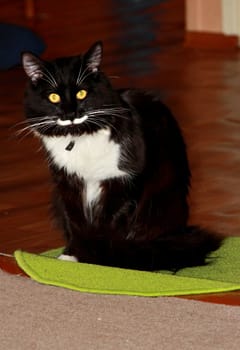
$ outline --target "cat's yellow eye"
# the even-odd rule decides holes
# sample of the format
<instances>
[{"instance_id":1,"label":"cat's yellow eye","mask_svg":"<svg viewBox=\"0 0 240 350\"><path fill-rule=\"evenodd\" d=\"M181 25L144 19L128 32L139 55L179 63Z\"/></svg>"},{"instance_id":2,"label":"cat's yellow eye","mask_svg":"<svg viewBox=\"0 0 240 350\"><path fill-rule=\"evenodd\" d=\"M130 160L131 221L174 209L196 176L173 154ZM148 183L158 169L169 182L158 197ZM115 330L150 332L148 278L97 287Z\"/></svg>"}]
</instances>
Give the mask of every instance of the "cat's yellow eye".
<instances>
[{"instance_id":1,"label":"cat's yellow eye","mask_svg":"<svg viewBox=\"0 0 240 350\"><path fill-rule=\"evenodd\" d=\"M59 95L55 93L51 93L48 97L49 101L53 103L59 103L61 99Z\"/></svg>"},{"instance_id":2,"label":"cat's yellow eye","mask_svg":"<svg viewBox=\"0 0 240 350\"><path fill-rule=\"evenodd\" d=\"M87 95L87 91L85 90L79 90L76 95L76 98L80 100L86 99L85 98Z\"/></svg>"}]
</instances>

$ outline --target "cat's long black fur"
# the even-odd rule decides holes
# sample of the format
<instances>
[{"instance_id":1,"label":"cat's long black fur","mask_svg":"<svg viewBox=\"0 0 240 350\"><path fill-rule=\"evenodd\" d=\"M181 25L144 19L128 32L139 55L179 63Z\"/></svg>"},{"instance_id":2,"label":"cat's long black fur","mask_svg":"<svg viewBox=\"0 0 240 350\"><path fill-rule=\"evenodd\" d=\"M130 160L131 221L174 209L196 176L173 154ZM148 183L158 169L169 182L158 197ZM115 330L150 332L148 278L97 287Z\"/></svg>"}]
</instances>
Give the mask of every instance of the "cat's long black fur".
<instances>
[{"instance_id":1,"label":"cat's long black fur","mask_svg":"<svg viewBox=\"0 0 240 350\"><path fill-rule=\"evenodd\" d=\"M25 103L26 116L31 129L41 138L46 149L54 184L54 215L64 232L66 240L65 254L75 256L79 261L84 262L144 270L174 269L204 264L209 253L220 246L221 238L216 235L198 227L187 226L189 211L187 200L190 183L190 174L185 145L179 126L169 110L156 96L145 91L127 89L118 91L112 87L107 77L99 68L102 56L102 43L96 42L85 55L58 59L50 62L45 62L29 53L23 54L23 66L30 79L26 92ZM85 162L82 166L83 174L77 172L78 163L86 155ZM61 153L54 142L61 139L65 143ZM101 179L95 182L96 172L88 173L88 161L90 168L96 169ZM58 94L60 101L52 103L49 99L52 93ZM87 91L87 96L82 99L76 98L79 90ZM95 144L95 138L103 141L104 151L99 150L101 142ZM80 139L86 141L81 152L77 153L81 143ZM69 165L69 159L76 153L76 160ZM95 198L87 204L87 198L90 194ZM114 164L118 150L117 169ZM114 168L113 174L104 167ZM86 150L89 146L89 159Z\"/></svg>"}]
</instances>

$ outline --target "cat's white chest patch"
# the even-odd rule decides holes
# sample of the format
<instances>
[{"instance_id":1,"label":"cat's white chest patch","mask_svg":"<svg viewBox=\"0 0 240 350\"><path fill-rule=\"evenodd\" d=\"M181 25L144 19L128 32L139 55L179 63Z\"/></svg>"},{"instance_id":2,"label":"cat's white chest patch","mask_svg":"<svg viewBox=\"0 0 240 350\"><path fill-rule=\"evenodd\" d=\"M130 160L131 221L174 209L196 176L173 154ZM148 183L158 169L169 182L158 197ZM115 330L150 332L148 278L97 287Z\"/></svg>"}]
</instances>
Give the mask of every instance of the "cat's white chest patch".
<instances>
[{"instance_id":1,"label":"cat's white chest patch","mask_svg":"<svg viewBox=\"0 0 240 350\"><path fill-rule=\"evenodd\" d=\"M68 174L75 174L83 179L87 182L92 181L101 181L107 179L126 175L126 173L118 168L118 165L120 157L120 145L111 140L110 139L110 131L106 129L102 129L92 134L84 134L78 137L69 135L65 136L52 136L54 137L45 136L41 137L46 148L50 153L53 161L59 168L64 168ZM71 141L74 141L74 146L70 151L66 149Z\"/></svg>"},{"instance_id":2,"label":"cat's white chest patch","mask_svg":"<svg viewBox=\"0 0 240 350\"><path fill-rule=\"evenodd\" d=\"M43 143L50 154L52 160L57 167L62 168L69 174L75 174L84 181L85 189L85 196L86 204L90 206L98 199L101 193L101 181L112 178L119 177L123 177L129 174L118 168L120 157L120 145L111 140L110 139L110 131L107 129L102 129L92 134L84 134L78 137L69 135L65 136L55 136L51 137L47 136L42 136ZM75 142L73 147L70 151L65 149L71 141Z\"/></svg>"}]
</instances>

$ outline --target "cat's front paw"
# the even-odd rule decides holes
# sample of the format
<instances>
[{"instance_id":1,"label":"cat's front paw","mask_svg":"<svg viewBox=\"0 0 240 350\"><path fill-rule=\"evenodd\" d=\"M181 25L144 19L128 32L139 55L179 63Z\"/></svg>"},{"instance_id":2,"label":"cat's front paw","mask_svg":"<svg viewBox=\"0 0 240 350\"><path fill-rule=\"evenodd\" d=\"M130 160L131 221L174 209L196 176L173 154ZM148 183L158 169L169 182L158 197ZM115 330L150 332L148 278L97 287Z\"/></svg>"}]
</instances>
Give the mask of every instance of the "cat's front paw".
<instances>
[{"instance_id":1,"label":"cat's front paw","mask_svg":"<svg viewBox=\"0 0 240 350\"><path fill-rule=\"evenodd\" d=\"M61 254L58 258L59 260L63 260L67 261L76 262L78 261L76 257L74 256L67 255L65 254Z\"/></svg>"}]
</instances>

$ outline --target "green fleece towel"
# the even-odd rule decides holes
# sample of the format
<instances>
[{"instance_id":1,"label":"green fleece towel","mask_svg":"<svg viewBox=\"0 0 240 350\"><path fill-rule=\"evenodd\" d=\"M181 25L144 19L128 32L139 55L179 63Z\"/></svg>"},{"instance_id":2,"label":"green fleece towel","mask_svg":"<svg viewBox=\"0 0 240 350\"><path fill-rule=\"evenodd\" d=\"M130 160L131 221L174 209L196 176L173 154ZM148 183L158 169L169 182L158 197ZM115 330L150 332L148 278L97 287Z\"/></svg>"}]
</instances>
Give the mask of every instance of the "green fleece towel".
<instances>
[{"instance_id":1,"label":"green fleece towel","mask_svg":"<svg viewBox=\"0 0 240 350\"><path fill-rule=\"evenodd\" d=\"M58 260L56 257L61 254L62 248L56 249L40 255L32 254L18 250L14 254L18 265L33 279L41 283L64 287L77 291L107 294L138 295L139 296L171 296L195 294L232 291L240 289L240 238L235 237L226 239L222 247L211 255L211 263L206 266L182 269L177 274L173 274L167 271L155 272L146 272L81 263Z\"/></svg>"}]
</instances>

